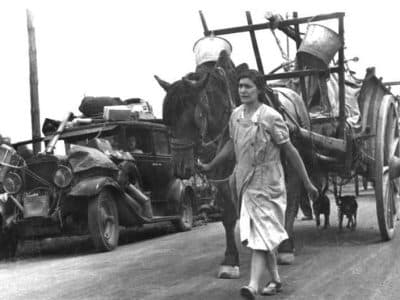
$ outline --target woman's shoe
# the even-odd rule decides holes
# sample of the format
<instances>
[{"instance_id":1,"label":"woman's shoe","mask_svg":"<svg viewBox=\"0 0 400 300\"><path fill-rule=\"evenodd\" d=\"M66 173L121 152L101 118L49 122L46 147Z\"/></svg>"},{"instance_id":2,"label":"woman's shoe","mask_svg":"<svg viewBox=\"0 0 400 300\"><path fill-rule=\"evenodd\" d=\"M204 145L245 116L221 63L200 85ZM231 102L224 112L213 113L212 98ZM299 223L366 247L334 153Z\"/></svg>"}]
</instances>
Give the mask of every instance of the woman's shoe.
<instances>
[{"instance_id":1,"label":"woman's shoe","mask_svg":"<svg viewBox=\"0 0 400 300\"><path fill-rule=\"evenodd\" d=\"M282 284L281 282L269 281L266 286L262 289L261 294L261 295L265 295L267 296L271 295L275 295L280 292L282 291Z\"/></svg>"},{"instance_id":2,"label":"woman's shoe","mask_svg":"<svg viewBox=\"0 0 400 300\"><path fill-rule=\"evenodd\" d=\"M257 291L253 288L249 286L243 286L240 290L240 295L243 297L248 300L254 300L256 297Z\"/></svg>"}]
</instances>

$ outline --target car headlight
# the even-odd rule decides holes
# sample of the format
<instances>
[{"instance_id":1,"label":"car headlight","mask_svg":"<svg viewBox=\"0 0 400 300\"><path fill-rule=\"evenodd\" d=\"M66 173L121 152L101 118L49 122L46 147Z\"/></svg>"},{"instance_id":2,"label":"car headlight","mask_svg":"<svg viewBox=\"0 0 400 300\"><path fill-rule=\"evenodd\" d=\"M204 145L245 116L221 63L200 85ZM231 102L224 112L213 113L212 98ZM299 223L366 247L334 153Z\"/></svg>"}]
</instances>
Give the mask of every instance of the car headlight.
<instances>
[{"instance_id":1,"label":"car headlight","mask_svg":"<svg viewBox=\"0 0 400 300\"><path fill-rule=\"evenodd\" d=\"M54 175L54 184L59 187L62 188L64 188L70 185L72 181L73 177L73 175L72 171L69 167L65 166L59 166Z\"/></svg>"},{"instance_id":2,"label":"car headlight","mask_svg":"<svg viewBox=\"0 0 400 300\"><path fill-rule=\"evenodd\" d=\"M23 183L22 177L17 173L13 171L9 171L5 176L3 180L3 188L5 191L6 192L11 194L15 194L17 193L22 189Z\"/></svg>"}]
</instances>

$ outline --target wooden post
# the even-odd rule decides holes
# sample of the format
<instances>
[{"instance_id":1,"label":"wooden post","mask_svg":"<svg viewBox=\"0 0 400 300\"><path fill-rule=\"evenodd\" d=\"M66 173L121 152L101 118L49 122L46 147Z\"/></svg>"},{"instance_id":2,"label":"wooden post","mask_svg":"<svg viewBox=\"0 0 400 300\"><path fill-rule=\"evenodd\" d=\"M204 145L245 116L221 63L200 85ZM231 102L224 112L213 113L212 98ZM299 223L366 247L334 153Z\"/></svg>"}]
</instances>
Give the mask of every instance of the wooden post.
<instances>
[{"instance_id":1,"label":"wooden post","mask_svg":"<svg viewBox=\"0 0 400 300\"><path fill-rule=\"evenodd\" d=\"M290 60L290 46L289 37L290 36L286 35L286 44L287 56ZM290 19L289 18L289 13L286 13L286 20Z\"/></svg>"},{"instance_id":2,"label":"wooden post","mask_svg":"<svg viewBox=\"0 0 400 300\"><path fill-rule=\"evenodd\" d=\"M299 78L300 82L300 86L303 100L306 106L308 107L307 98L307 91L304 77L301 77ZM299 24L296 24L294 25L296 37L296 49L298 50L299 46L300 48L301 42L300 31ZM303 65L302 61L298 55L297 58L298 69L303 71ZM296 19L298 18L298 14L297 12L293 12L293 18Z\"/></svg>"},{"instance_id":3,"label":"wooden post","mask_svg":"<svg viewBox=\"0 0 400 300\"><path fill-rule=\"evenodd\" d=\"M199 11L200 18L202 23L204 34L206 36L208 36L210 33L208 29L208 27L204 16L202 12L203 11Z\"/></svg>"},{"instance_id":4,"label":"wooden post","mask_svg":"<svg viewBox=\"0 0 400 300\"><path fill-rule=\"evenodd\" d=\"M338 29L338 33L342 43L342 45L339 50L338 54L339 66L338 64L339 70L338 76L339 78L339 123L340 121L339 128L339 137L344 138L345 136L345 124L346 120L345 111L345 84L344 71L345 73L344 64L344 19L342 15L339 19Z\"/></svg>"},{"instance_id":5,"label":"wooden post","mask_svg":"<svg viewBox=\"0 0 400 300\"><path fill-rule=\"evenodd\" d=\"M32 139L40 138L40 113L39 104L38 85L37 62L35 32L32 19L33 19L31 12L27 9L27 25L29 45L29 59L30 81L30 88L31 110ZM41 142L33 143L33 149L34 155L41 151Z\"/></svg>"},{"instance_id":6,"label":"wooden post","mask_svg":"<svg viewBox=\"0 0 400 300\"><path fill-rule=\"evenodd\" d=\"M251 40L255 56L258 69L259 72L263 74L264 74L264 71L262 62L258 46L255 33L254 30L249 30ZM253 24L251 15L249 11L246 11L246 16L248 25L252 25Z\"/></svg>"}]
</instances>

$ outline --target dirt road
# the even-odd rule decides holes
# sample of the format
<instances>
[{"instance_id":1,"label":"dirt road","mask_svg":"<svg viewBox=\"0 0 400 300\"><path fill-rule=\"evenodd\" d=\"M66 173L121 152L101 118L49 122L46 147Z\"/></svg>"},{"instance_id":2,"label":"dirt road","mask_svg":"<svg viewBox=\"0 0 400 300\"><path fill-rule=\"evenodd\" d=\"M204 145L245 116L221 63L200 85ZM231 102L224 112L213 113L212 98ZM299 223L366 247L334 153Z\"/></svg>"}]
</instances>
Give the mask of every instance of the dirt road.
<instances>
[{"instance_id":1,"label":"dirt road","mask_svg":"<svg viewBox=\"0 0 400 300\"><path fill-rule=\"evenodd\" d=\"M19 249L17 261L0 263L0 299L140 299L148 300L163 299L241 299L237 291L246 281L249 275L249 255L246 249L241 248L242 276L237 280L216 280L216 272L223 253L224 241L223 228L220 223L211 223L205 226L196 227L190 232L169 234L168 229L157 227L138 232L125 232L122 237L122 245L115 251L108 253L94 253L87 238L54 240L25 245ZM294 265L280 267L284 283L284 292L271 299L399 299L400 291L400 233L390 242L382 243L379 236L373 190L369 190L359 198L359 209L358 228L353 232L347 230L338 234L334 200L332 202L331 228L327 230L317 230L313 221L297 221L296 226L297 261Z\"/></svg>"}]
</instances>

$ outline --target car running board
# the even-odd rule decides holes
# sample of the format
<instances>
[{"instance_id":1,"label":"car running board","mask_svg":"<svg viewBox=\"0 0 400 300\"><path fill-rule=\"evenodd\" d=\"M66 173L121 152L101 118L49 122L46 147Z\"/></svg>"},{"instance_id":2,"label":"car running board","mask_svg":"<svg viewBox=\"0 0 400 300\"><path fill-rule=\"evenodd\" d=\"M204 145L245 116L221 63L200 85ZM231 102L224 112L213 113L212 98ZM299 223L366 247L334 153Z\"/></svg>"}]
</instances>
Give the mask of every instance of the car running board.
<instances>
[{"instance_id":1,"label":"car running board","mask_svg":"<svg viewBox=\"0 0 400 300\"><path fill-rule=\"evenodd\" d=\"M126 199L125 204L127 204L131 211L136 217L140 222L147 223L155 223L171 221L178 220L180 216L155 216L151 218L149 218L138 213L141 209L140 205L129 195L126 193L124 193Z\"/></svg>"},{"instance_id":2,"label":"car running board","mask_svg":"<svg viewBox=\"0 0 400 300\"><path fill-rule=\"evenodd\" d=\"M155 223L171 221L178 220L179 218L179 216L156 216L151 219L147 219L146 223Z\"/></svg>"}]
</instances>

